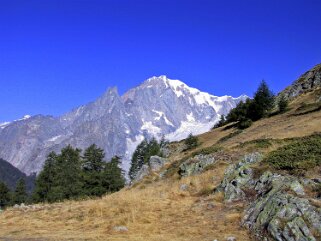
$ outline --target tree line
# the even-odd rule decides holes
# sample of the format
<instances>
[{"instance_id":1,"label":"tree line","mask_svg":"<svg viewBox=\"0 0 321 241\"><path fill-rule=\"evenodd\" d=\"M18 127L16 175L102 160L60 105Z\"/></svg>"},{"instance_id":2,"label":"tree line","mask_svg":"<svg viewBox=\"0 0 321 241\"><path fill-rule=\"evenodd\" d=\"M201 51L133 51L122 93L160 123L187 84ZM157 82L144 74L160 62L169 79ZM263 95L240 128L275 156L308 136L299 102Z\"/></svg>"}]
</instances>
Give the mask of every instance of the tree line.
<instances>
[{"instance_id":1,"label":"tree line","mask_svg":"<svg viewBox=\"0 0 321 241\"><path fill-rule=\"evenodd\" d=\"M286 111L288 107L288 101L284 95L280 95L277 102L275 96L268 86L264 79L260 84L257 90L254 94L253 99L247 99L238 103L236 107L232 109L226 117L222 115L220 121L213 127L216 128L220 127L229 123L236 122L236 126L240 129L244 129L249 127L253 122L268 116L271 115L273 108L277 106L278 111L274 114L281 113Z\"/></svg>"},{"instance_id":2,"label":"tree line","mask_svg":"<svg viewBox=\"0 0 321 241\"><path fill-rule=\"evenodd\" d=\"M37 177L35 183L35 188L32 194L28 197L23 179L18 182L15 192L12 194L9 189L4 183L0 183L0 207L3 208L9 205L25 203L52 202L62 201L68 199L77 199L92 196L101 196L107 193L115 192L124 187L125 183L124 173L120 167L120 157L116 156L112 158L109 162L105 162L105 152L94 144L84 150L83 156L81 150L70 145L62 149L60 154L52 152L48 155L42 170Z\"/></svg>"}]
</instances>

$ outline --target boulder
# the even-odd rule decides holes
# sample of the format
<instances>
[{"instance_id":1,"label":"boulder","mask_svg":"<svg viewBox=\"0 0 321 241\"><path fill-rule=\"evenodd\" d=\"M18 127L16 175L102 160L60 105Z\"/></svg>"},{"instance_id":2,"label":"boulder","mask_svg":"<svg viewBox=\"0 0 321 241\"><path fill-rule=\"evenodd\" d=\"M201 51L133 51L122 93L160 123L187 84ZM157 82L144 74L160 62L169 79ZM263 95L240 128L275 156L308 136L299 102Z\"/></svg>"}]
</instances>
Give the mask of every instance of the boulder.
<instances>
[{"instance_id":1,"label":"boulder","mask_svg":"<svg viewBox=\"0 0 321 241\"><path fill-rule=\"evenodd\" d=\"M247 227L259 238L261 234L267 231L270 236L275 240L285 240L289 241L298 240L306 241L316 240L315 233L320 237L321 235L321 209L314 206L310 203L308 199L296 196L303 194L304 190L301 184L295 177L273 174L269 172L262 175L258 181L255 188L258 194L258 198L251 204L247 210L242 223Z\"/></svg>"},{"instance_id":2,"label":"boulder","mask_svg":"<svg viewBox=\"0 0 321 241\"><path fill-rule=\"evenodd\" d=\"M146 164L144 164L141 168L136 174L136 175L134 179L134 181L139 181L141 180L146 176L150 174L150 170L148 165Z\"/></svg>"},{"instance_id":3,"label":"boulder","mask_svg":"<svg viewBox=\"0 0 321 241\"><path fill-rule=\"evenodd\" d=\"M151 156L149 162L149 164L151 171L156 172L160 170L168 161L167 159L157 156Z\"/></svg>"},{"instance_id":4,"label":"boulder","mask_svg":"<svg viewBox=\"0 0 321 241\"><path fill-rule=\"evenodd\" d=\"M223 191L224 193L224 199L228 202L240 200L244 199L246 195L242 189L245 188L249 188L254 187L255 183L253 179L253 171L250 166L254 163L258 162L262 159L262 155L258 153L250 153L252 154L245 155L242 160L238 163L230 166L226 169L224 177L222 182L216 190L220 192Z\"/></svg>"},{"instance_id":5,"label":"boulder","mask_svg":"<svg viewBox=\"0 0 321 241\"><path fill-rule=\"evenodd\" d=\"M187 184L183 184L180 186L180 190L183 191L188 191L189 187Z\"/></svg>"},{"instance_id":6,"label":"boulder","mask_svg":"<svg viewBox=\"0 0 321 241\"><path fill-rule=\"evenodd\" d=\"M193 157L182 163L179 168L179 173L181 177L184 177L192 175L198 174L204 171L205 168L215 163L216 161L213 155L205 155L201 154Z\"/></svg>"},{"instance_id":7,"label":"boulder","mask_svg":"<svg viewBox=\"0 0 321 241\"><path fill-rule=\"evenodd\" d=\"M128 228L125 226L116 226L112 229L115 231L120 232L128 232Z\"/></svg>"},{"instance_id":8,"label":"boulder","mask_svg":"<svg viewBox=\"0 0 321 241\"><path fill-rule=\"evenodd\" d=\"M224 178L222 182L216 191L223 191L225 200L229 202L247 199L249 194L253 195L252 201L246 209L245 214L243 218L242 225L248 228L255 235L258 240L301 241L309 241L320 240L321 234L321 208L315 206L310 202L311 198L305 198L305 186L313 187L316 183L313 179L300 179L294 176L288 175L282 175L266 171L262 175L255 178L251 164L258 162L263 158L259 153L253 153L244 157L242 161L227 168ZM249 189L252 192L244 192Z\"/></svg>"}]
</instances>

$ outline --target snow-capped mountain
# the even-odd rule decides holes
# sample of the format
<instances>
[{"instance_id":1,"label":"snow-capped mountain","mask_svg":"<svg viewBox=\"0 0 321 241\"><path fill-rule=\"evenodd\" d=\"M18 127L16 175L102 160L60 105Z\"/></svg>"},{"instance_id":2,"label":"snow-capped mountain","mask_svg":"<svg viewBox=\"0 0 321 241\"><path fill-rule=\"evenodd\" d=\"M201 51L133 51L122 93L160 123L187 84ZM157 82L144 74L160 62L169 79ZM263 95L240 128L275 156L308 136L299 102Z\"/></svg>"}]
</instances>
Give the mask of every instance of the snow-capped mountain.
<instances>
[{"instance_id":1,"label":"snow-capped mountain","mask_svg":"<svg viewBox=\"0 0 321 241\"><path fill-rule=\"evenodd\" d=\"M163 135L170 140L180 140L185 138L189 133L198 134L208 131L219 119L221 115L226 115L230 109L235 107L238 102L249 97L244 95L236 98L229 96L217 97L190 87L178 80L172 80L164 76L150 78L137 87L130 90L120 97L116 88L111 88L95 101L75 109L59 117L46 116L40 115L30 117L26 116L19 120L0 125L0 157L8 161L15 166L28 174L40 171L47 154L51 151L57 151L69 144L81 148L85 148L94 143L101 147L105 150L107 160L116 154L123 157L123 168L127 171L129 167L129 161L133 152L138 144L145 138L154 137L159 138Z\"/></svg>"},{"instance_id":2,"label":"snow-capped mountain","mask_svg":"<svg viewBox=\"0 0 321 241\"><path fill-rule=\"evenodd\" d=\"M25 120L31 117L30 115L24 115L22 118L15 120L11 122L6 122L0 123L0 129L3 129L4 128L13 122L15 122Z\"/></svg>"}]
</instances>

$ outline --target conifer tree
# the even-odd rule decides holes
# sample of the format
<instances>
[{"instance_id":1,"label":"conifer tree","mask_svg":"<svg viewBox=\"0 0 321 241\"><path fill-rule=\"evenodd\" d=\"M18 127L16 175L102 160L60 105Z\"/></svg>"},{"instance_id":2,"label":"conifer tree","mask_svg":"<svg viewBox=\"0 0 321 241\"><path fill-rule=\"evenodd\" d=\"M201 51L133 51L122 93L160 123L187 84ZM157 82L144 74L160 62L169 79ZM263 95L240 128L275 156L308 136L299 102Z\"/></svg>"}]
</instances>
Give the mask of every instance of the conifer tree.
<instances>
[{"instance_id":1,"label":"conifer tree","mask_svg":"<svg viewBox=\"0 0 321 241\"><path fill-rule=\"evenodd\" d=\"M94 144L93 144L87 148L84 153L83 162L83 166L84 170L100 172L104 167L104 159L105 155L104 150L98 147Z\"/></svg>"},{"instance_id":2,"label":"conifer tree","mask_svg":"<svg viewBox=\"0 0 321 241\"><path fill-rule=\"evenodd\" d=\"M50 198L56 201L75 198L82 196L84 194L82 188L81 164L80 155L81 149L75 149L70 145L69 145L61 150L61 154L57 156L56 167L56 174L54 180L54 184L52 190L53 196Z\"/></svg>"},{"instance_id":3,"label":"conifer tree","mask_svg":"<svg viewBox=\"0 0 321 241\"><path fill-rule=\"evenodd\" d=\"M288 101L283 93L282 95L281 93L281 97L280 95L277 105L278 103L278 108L280 113L282 113L286 112L286 111L288 107Z\"/></svg>"},{"instance_id":4,"label":"conifer tree","mask_svg":"<svg viewBox=\"0 0 321 241\"><path fill-rule=\"evenodd\" d=\"M125 186L125 180L123 172L121 168L119 167L120 163L120 157L116 156L112 158L110 162L106 163L104 172L103 177L103 184L107 191L110 192L114 192L118 191Z\"/></svg>"},{"instance_id":5,"label":"conifer tree","mask_svg":"<svg viewBox=\"0 0 321 241\"><path fill-rule=\"evenodd\" d=\"M84 184L83 188L84 194L88 195L89 196L100 196L106 192L106 190L103 186L102 179L103 179L103 175L102 175L105 165L104 159L105 155L104 151L100 148L99 148L94 144L93 144L85 150L84 156L83 159L83 180Z\"/></svg>"},{"instance_id":6,"label":"conifer tree","mask_svg":"<svg viewBox=\"0 0 321 241\"><path fill-rule=\"evenodd\" d=\"M33 193L33 201L36 202L46 202L44 201L50 202L55 201L54 194L52 189L54 185L54 181L56 174L56 161L57 155L55 152L51 152L48 156L44 164L43 170L41 171L36 179L34 192Z\"/></svg>"},{"instance_id":7,"label":"conifer tree","mask_svg":"<svg viewBox=\"0 0 321 241\"><path fill-rule=\"evenodd\" d=\"M147 146L144 157L144 163L148 163L149 160L151 156L156 156L154 155L161 156L161 149L160 145L156 139L156 138L153 137L148 143Z\"/></svg>"},{"instance_id":8,"label":"conifer tree","mask_svg":"<svg viewBox=\"0 0 321 241\"><path fill-rule=\"evenodd\" d=\"M131 166L129 171L129 175L132 181L134 179L137 173L141 168L144 164L144 160L145 154L146 151L148 146L148 142L145 140L143 140L137 147L134 153L133 154L131 162Z\"/></svg>"},{"instance_id":9,"label":"conifer tree","mask_svg":"<svg viewBox=\"0 0 321 241\"><path fill-rule=\"evenodd\" d=\"M14 194L13 199L14 204L17 204L26 203L28 196L26 191L26 187L25 180L22 178L18 180Z\"/></svg>"},{"instance_id":10,"label":"conifer tree","mask_svg":"<svg viewBox=\"0 0 321 241\"><path fill-rule=\"evenodd\" d=\"M187 148L187 149L191 149L196 147L196 145L197 147L199 143L198 142L198 138L191 133L190 133L188 137L184 140L186 141L184 142Z\"/></svg>"},{"instance_id":11,"label":"conifer tree","mask_svg":"<svg viewBox=\"0 0 321 241\"><path fill-rule=\"evenodd\" d=\"M0 210L3 209L10 204L11 198L10 191L6 184L2 182L0 182Z\"/></svg>"},{"instance_id":12,"label":"conifer tree","mask_svg":"<svg viewBox=\"0 0 321 241\"><path fill-rule=\"evenodd\" d=\"M249 116L251 120L255 121L267 116L270 111L273 108L274 104L274 95L272 92L269 88L267 84L263 79L254 95L253 101L250 107L250 111Z\"/></svg>"}]
</instances>

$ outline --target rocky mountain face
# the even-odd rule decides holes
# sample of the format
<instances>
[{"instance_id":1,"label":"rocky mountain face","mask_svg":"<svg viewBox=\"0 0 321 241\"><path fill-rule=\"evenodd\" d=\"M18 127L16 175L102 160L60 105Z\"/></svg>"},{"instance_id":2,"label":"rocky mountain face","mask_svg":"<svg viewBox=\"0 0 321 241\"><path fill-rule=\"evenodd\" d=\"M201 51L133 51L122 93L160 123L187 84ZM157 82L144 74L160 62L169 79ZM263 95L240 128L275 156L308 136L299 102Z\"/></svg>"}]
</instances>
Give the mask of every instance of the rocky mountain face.
<instances>
[{"instance_id":1,"label":"rocky mountain face","mask_svg":"<svg viewBox=\"0 0 321 241\"><path fill-rule=\"evenodd\" d=\"M281 93L285 95L288 99L291 99L301 94L316 88L321 87L321 64L318 64L313 68L305 73L296 81L291 85L283 91Z\"/></svg>"},{"instance_id":2,"label":"rocky mountain face","mask_svg":"<svg viewBox=\"0 0 321 241\"><path fill-rule=\"evenodd\" d=\"M0 157L8 161L13 165L28 174L41 170L44 160L50 151L57 151L69 144L76 147L85 148L94 143L101 147L105 150L107 160L116 155L123 156L122 164L125 171L128 171L130 158L137 145L145 138L155 137L159 138L163 135L170 140L180 140L185 138L189 133L198 134L208 131L219 119L221 115L225 115L240 101L249 98L244 95L237 98L229 96L217 97L189 87L181 81L169 79L165 76L150 78L139 86L130 90L122 96L119 95L116 88L110 88L99 98L95 101L75 109L59 117L46 116L40 115L25 118L9 123L0 124Z\"/></svg>"}]
</instances>

